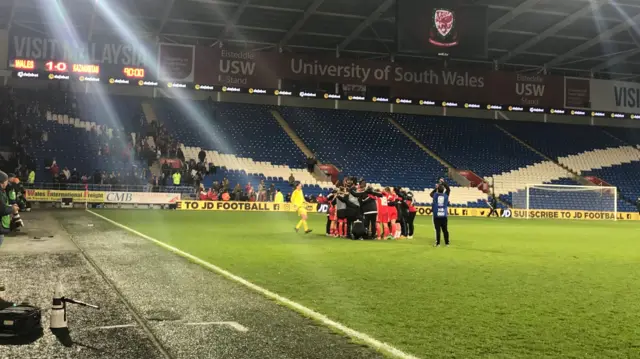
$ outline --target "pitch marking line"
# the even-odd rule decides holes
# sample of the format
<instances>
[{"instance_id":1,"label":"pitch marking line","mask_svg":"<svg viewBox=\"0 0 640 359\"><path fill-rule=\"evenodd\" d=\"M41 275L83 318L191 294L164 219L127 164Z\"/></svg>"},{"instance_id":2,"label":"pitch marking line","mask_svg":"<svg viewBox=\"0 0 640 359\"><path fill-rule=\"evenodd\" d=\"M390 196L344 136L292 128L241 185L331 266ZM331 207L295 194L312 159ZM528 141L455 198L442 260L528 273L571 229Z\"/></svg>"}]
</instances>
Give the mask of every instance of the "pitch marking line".
<instances>
[{"instance_id":1,"label":"pitch marking line","mask_svg":"<svg viewBox=\"0 0 640 359\"><path fill-rule=\"evenodd\" d=\"M101 326L85 329L86 331L99 330L108 330L115 329L128 328L137 327L137 324L125 324L121 325Z\"/></svg>"},{"instance_id":2,"label":"pitch marking line","mask_svg":"<svg viewBox=\"0 0 640 359\"><path fill-rule=\"evenodd\" d=\"M412 355L404 352L397 348L373 338L366 334L352 329L338 322L332 320L326 316L289 299L263 288L208 262L193 255L149 236L92 211L87 209L88 212L112 224L151 242L152 242L176 254L188 259L229 279L245 286L298 312L348 336L353 339L359 340L373 348L384 352L400 359L418 359L418 357Z\"/></svg>"},{"instance_id":3,"label":"pitch marking line","mask_svg":"<svg viewBox=\"0 0 640 359\"><path fill-rule=\"evenodd\" d=\"M242 332L248 332L248 328L247 328L240 324L236 322L194 322L196 323L191 322L189 323L184 323L184 325L191 326L207 326L211 325L222 326L227 326L237 331Z\"/></svg>"}]
</instances>

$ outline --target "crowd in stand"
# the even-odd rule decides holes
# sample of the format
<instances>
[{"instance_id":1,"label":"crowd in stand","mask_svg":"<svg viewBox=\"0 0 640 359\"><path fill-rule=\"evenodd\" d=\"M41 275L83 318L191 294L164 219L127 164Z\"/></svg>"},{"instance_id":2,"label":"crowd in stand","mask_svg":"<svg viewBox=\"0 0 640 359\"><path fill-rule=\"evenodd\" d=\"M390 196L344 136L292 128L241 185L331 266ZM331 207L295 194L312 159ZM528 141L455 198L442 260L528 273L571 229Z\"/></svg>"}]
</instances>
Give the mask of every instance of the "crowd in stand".
<instances>
[{"instance_id":1,"label":"crowd in stand","mask_svg":"<svg viewBox=\"0 0 640 359\"><path fill-rule=\"evenodd\" d=\"M264 202L281 202L288 201L291 195L291 191L287 194L286 198L274 184L267 185L263 179L258 184L256 189L250 182L243 186L238 182L232 189L230 186L229 180L225 177L222 182L214 181L212 187L206 190L202 183L199 188L199 199L204 201L208 200L215 201L221 200L226 201L231 200L235 201Z\"/></svg>"},{"instance_id":2,"label":"crowd in stand","mask_svg":"<svg viewBox=\"0 0 640 359\"><path fill-rule=\"evenodd\" d=\"M244 185L237 183L232 187L226 176L222 181L214 181L211 188L207 189L199 183L198 198L204 201L226 201L230 200L235 201L262 202L277 202L275 203L289 202L292 194L289 190L286 194L277 189L274 183L267 184L264 179L260 180L255 187L253 183L249 182ZM317 196L312 195L304 197L307 203L327 203L327 198L321 195ZM296 182L295 178L292 173L288 179L289 186L293 188Z\"/></svg>"},{"instance_id":3,"label":"crowd in stand","mask_svg":"<svg viewBox=\"0 0 640 359\"><path fill-rule=\"evenodd\" d=\"M36 159L27 153L27 149L40 142L48 142L49 133L36 129L38 121L46 121L45 114L66 115L73 119L80 116L79 103L74 93L68 91L63 82L51 83L46 91L31 91L28 97L20 98L11 87L0 88L0 142L3 146L0 150L0 164L0 168L8 173L15 173L21 178L35 181L36 161L43 161L47 176L38 178L38 182L52 182L62 187L69 184L124 185L143 185L149 183L149 169L144 164L151 165L156 158L156 149L151 147L146 140L145 127L146 122L142 111L135 115L140 121L142 131L133 135L126 133L123 127L110 128L97 124L90 128L87 134L90 152L101 158L109 158L120 163L120 171L114 171L107 168L96 168L93 173L80 173L74 168L67 168L64 163L58 163L55 158ZM84 108L84 114L89 114L86 120L90 120L94 108Z\"/></svg>"},{"instance_id":4,"label":"crowd in stand","mask_svg":"<svg viewBox=\"0 0 640 359\"><path fill-rule=\"evenodd\" d=\"M41 134L33 129L30 119L31 117L40 115L40 105L37 100L24 103L20 103L10 87L0 88L0 144L3 145L0 149L6 153L4 157L0 152L0 170L4 170L8 173L17 173L21 178L25 179L31 175L35 166L34 160L26 151L26 145L34 142L40 139Z\"/></svg>"}]
</instances>

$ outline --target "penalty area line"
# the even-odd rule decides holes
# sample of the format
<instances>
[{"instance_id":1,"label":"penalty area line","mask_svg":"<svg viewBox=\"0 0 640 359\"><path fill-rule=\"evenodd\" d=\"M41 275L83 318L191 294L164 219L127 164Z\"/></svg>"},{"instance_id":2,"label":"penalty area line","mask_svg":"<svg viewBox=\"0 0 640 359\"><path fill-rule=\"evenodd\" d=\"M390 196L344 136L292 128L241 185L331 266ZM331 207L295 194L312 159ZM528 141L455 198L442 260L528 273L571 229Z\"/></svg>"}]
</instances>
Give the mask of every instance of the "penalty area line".
<instances>
[{"instance_id":1,"label":"penalty area line","mask_svg":"<svg viewBox=\"0 0 640 359\"><path fill-rule=\"evenodd\" d=\"M158 245L173 253L188 259L206 268L267 297L300 313L330 328L338 331L353 339L357 340L375 349L386 353L400 359L418 359L418 357L412 355L404 352L399 349L378 340L364 333L359 332L331 319L324 315L271 291L252 283L247 280L193 255L142 233L88 209L86 211L93 215L129 232Z\"/></svg>"}]
</instances>

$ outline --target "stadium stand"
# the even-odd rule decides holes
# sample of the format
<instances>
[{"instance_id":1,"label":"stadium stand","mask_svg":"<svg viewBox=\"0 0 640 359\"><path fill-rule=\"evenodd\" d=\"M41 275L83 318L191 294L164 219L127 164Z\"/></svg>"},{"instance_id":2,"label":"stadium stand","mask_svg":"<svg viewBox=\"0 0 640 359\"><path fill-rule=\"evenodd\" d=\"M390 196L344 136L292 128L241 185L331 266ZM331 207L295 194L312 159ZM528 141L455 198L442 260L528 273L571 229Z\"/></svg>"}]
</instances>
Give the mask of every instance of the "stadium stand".
<instances>
[{"instance_id":1,"label":"stadium stand","mask_svg":"<svg viewBox=\"0 0 640 359\"><path fill-rule=\"evenodd\" d=\"M430 117L410 115L394 115L394 117L404 128L408 130L424 144L457 169L468 169L483 177L489 176L526 166L544 159L495 127L494 123L488 121L450 117Z\"/></svg>"},{"instance_id":2,"label":"stadium stand","mask_svg":"<svg viewBox=\"0 0 640 359\"><path fill-rule=\"evenodd\" d=\"M612 137L607 135L598 127L548 123L518 122L508 121L500 122L500 126L549 157L554 158L580 153L591 150L622 146L624 143Z\"/></svg>"},{"instance_id":3,"label":"stadium stand","mask_svg":"<svg viewBox=\"0 0 640 359\"><path fill-rule=\"evenodd\" d=\"M101 97L95 94L77 95L77 105L76 117L88 122L93 122L97 124L106 126L113 129L119 128L126 133L137 133L142 130L144 118L141 107L141 100L135 97L119 96L110 96L107 98L109 107L108 109L104 106L96 106L103 102Z\"/></svg>"},{"instance_id":4,"label":"stadium stand","mask_svg":"<svg viewBox=\"0 0 640 359\"><path fill-rule=\"evenodd\" d=\"M376 187L396 185L412 190L418 203L430 203L431 181L441 176L446 177L447 168L410 141L380 113L222 103L208 101L190 102L191 111L185 111L172 100L155 99L153 107L174 138L179 141L186 159L196 159L201 149L205 149L208 161L218 166L218 171L204 179L203 183L207 188L226 177L231 185L252 183L254 187L263 179L268 187L272 183L285 194L290 191L288 179L291 174L305 186L305 193L315 196L325 193L332 187L332 183L320 181L305 169L305 155L285 132L270 112L276 109L321 162L334 164L345 174L365 178ZM566 169L542 157L499 129L496 124L541 152L580 174L597 176L619 187L621 195L628 199L619 203L620 210L633 210L629 202L640 196L640 186L636 177L640 158L640 137L637 130L580 126L580 136L574 135L577 127L570 125L494 121L394 114L390 116L440 157L457 168L471 170L493 182L497 193L504 202L511 203L513 195L530 183L577 184ZM16 91L17 98L29 98L41 108L55 109L37 115L35 109L24 121L37 133L41 133L47 141L30 141L25 145L36 160L37 177L41 181L51 178L44 167L44 159L56 157L61 167L76 168L80 174L90 175L97 169L107 172L124 173L139 172L148 165L135 156L105 156L95 142L95 129L98 124L111 139L124 147L145 131L145 120L140 99L122 96L109 96L112 111L98 111L94 105L101 98L90 94L76 94L62 100L64 106L47 97L45 92ZM485 195L477 189L460 187L448 177L456 194L452 199L452 206L486 207ZM565 202L565 209L585 209L581 200L574 205Z\"/></svg>"},{"instance_id":5,"label":"stadium stand","mask_svg":"<svg viewBox=\"0 0 640 359\"><path fill-rule=\"evenodd\" d=\"M620 195L627 199L620 204L621 210L632 211L636 210L632 204L640 198L640 180L638 176L640 173L640 160L626 163L609 167L604 167L588 171L586 174L598 177L605 180L609 183L615 185L618 189Z\"/></svg>"},{"instance_id":6,"label":"stadium stand","mask_svg":"<svg viewBox=\"0 0 640 359\"><path fill-rule=\"evenodd\" d=\"M255 187L259 181L264 179L269 186L272 182L284 193L288 192L291 188L288 183L288 179L291 174L304 185L305 193L309 195L317 195L327 191L325 190L333 187L331 183L317 181L306 169L292 168L286 165L275 165L269 162L263 161L255 161L251 158L238 157L232 154L225 154L210 150L205 150L207 161L213 163L220 168L215 175L208 176L204 179L203 183L206 188L210 188L214 181L221 181L224 177L228 178L232 185L239 183L243 186L250 181ZM202 148L196 147L186 147L182 147L186 160L195 159Z\"/></svg>"},{"instance_id":7,"label":"stadium stand","mask_svg":"<svg viewBox=\"0 0 640 359\"><path fill-rule=\"evenodd\" d=\"M423 152L420 148L413 144L393 126L379 113L283 107L279 111L290 125L322 162L331 163L348 175L366 178L373 183L388 185L397 185L413 189L425 188L425 173L446 177L446 168Z\"/></svg>"},{"instance_id":8,"label":"stadium stand","mask_svg":"<svg viewBox=\"0 0 640 359\"><path fill-rule=\"evenodd\" d=\"M618 165L635 161L640 161L640 151L632 146L622 146L603 149L596 149L558 158L558 161L579 173L596 169Z\"/></svg>"},{"instance_id":9,"label":"stadium stand","mask_svg":"<svg viewBox=\"0 0 640 359\"><path fill-rule=\"evenodd\" d=\"M628 144L640 149L640 129L625 128L607 127L602 130L625 142Z\"/></svg>"},{"instance_id":10,"label":"stadium stand","mask_svg":"<svg viewBox=\"0 0 640 359\"><path fill-rule=\"evenodd\" d=\"M35 158L40 159L36 163L37 178L53 181L50 175L45 169L43 159L56 159L59 166L77 170L80 175L92 176L95 170L124 174L135 170L139 171L146 167L145 163L134 158L130 150L126 152L122 151L134 140L130 138L126 138L127 134L110 129L104 131L104 138L111 137L110 143L120 147L120 152L116 153L116 147L110 155L103 153L98 137L103 136L103 132L93 130L95 123L82 121L76 118L70 118L66 115L59 116L48 112L46 116L47 121L36 121L34 125L36 131L41 131L46 141L31 141L27 146L27 151L33 154Z\"/></svg>"},{"instance_id":11,"label":"stadium stand","mask_svg":"<svg viewBox=\"0 0 640 359\"><path fill-rule=\"evenodd\" d=\"M278 165L286 165L290 167L304 167L305 161L304 155L278 124L269 111L269 106L223 103L215 103L206 101L188 102L193 112L187 112L174 101L165 99L157 99L154 103L154 108L160 122L165 124L174 138L181 143L188 147L199 147L225 154L231 154L244 158L251 158L258 162L268 162Z\"/></svg>"}]
</instances>

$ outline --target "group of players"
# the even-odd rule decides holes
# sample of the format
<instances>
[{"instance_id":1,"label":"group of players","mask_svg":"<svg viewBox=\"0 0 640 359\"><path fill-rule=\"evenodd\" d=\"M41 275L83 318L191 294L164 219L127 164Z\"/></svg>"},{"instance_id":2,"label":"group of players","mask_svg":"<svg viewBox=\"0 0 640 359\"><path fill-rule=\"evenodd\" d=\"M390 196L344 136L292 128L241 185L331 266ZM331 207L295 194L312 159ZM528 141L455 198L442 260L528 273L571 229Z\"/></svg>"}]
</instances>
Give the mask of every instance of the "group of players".
<instances>
[{"instance_id":1,"label":"group of players","mask_svg":"<svg viewBox=\"0 0 640 359\"><path fill-rule=\"evenodd\" d=\"M414 222L417 212L414 202L413 194L398 188L387 187L383 190L375 190L362 180L356 185L357 179L348 179L327 197L329 205L326 228L326 235L345 238L378 240L407 238L412 240L414 233ZM433 198L432 205L433 221L436 238L435 246L440 246L441 233L444 235L445 245L449 246L448 217L448 211L450 188L442 177L429 195ZM307 222L307 212L301 183L295 182L291 201L301 218L294 230L299 231L300 227L304 227L305 233L310 233Z\"/></svg>"},{"instance_id":2,"label":"group of players","mask_svg":"<svg viewBox=\"0 0 640 359\"><path fill-rule=\"evenodd\" d=\"M391 239L413 238L414 232L414 222L417 210L414 205L413 194L397 188L372 189L363 179L357 184L356 179L347 179L342 186L332 192L328 197L329 208L326 229L326 235L345 238L378 240ZM358 223L362 221L362 226Z\"/></svg>"}]
</instances>

